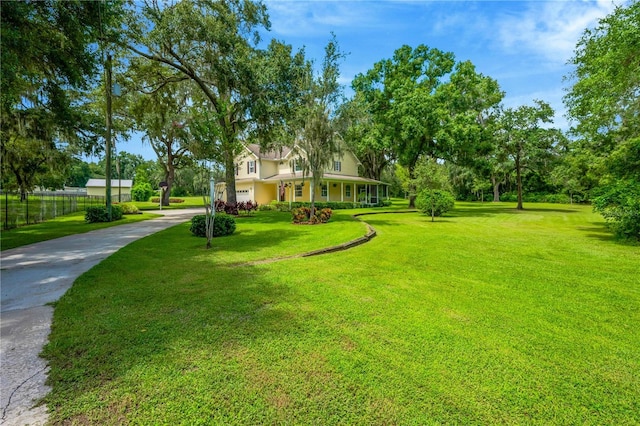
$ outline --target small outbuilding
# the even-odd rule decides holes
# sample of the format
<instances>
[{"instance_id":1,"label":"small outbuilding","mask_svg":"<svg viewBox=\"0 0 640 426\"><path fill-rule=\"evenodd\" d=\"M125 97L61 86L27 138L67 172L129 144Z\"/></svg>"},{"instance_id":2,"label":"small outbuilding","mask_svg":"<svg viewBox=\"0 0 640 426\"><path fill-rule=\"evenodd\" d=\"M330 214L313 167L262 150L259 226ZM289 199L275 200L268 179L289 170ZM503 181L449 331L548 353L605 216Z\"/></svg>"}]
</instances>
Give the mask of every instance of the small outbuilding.
<instances>
[{"instance_id":1,"label":"small outbuilding","mask_svg":"<svg viewBox=\"0 0 640 426\"><path fill-rule=\"evenodd\" d=\"M123 201L127 201L131 200L131 192L133 181L129 179L111 179L111 191L112 199L116 201L119 194L121 195ZM88 196L97 196L106 197L106 179L89 179L86 185L87 193Z\"/></svg>"}]
</instances>

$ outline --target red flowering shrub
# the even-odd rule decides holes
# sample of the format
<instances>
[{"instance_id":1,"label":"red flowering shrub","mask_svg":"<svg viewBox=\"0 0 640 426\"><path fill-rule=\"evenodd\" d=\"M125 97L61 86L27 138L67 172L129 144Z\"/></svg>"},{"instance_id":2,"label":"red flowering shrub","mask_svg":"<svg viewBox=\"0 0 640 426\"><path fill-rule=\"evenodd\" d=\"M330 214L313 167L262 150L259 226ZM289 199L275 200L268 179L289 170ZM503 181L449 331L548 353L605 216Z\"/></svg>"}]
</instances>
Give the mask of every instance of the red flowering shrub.
<instances>
[{"instance_id":1,"label":"red flowering shrub","mask_svg":"<svg viewBox=\"0 0 640 426\"><path fill-rule=\"evenodd\" d=\"M332 215L332 210L329 208L325 208L321 210L317 209L316 208L315 215L311 216L311 209L308 207L300 207L292 210L292 219L293 223L305 223L310 224L327 223Z\"/></svg>"}]
</instances>

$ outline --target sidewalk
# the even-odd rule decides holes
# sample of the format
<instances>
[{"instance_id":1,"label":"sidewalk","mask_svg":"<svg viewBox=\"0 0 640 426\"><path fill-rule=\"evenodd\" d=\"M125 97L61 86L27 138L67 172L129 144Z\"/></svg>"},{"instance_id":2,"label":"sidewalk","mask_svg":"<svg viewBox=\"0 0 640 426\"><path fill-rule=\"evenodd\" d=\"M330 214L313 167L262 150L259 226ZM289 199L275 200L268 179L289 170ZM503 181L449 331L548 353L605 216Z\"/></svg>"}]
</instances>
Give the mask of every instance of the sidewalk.
<instances>
[{"instance_id":1,"label":"sidewalk","mask_svg":"<svg viewBox=\"0 0 640 426\"><path fill-rule=\"evenodd\" d=\"M59 299L71 286L76 278L116 251L133 241L191 219L195 214L204 214L204 207L197 209L167 210L153 212L165 215L160 218L69 236L4 251L0 253L0 370L0 425L41 425L47 421L46 406L33 407L38 400L45 396L49 389L45 384L47 369L45 361L38 356L48 338L54 308L45 305Z\"/></svg>"}]
</instances>

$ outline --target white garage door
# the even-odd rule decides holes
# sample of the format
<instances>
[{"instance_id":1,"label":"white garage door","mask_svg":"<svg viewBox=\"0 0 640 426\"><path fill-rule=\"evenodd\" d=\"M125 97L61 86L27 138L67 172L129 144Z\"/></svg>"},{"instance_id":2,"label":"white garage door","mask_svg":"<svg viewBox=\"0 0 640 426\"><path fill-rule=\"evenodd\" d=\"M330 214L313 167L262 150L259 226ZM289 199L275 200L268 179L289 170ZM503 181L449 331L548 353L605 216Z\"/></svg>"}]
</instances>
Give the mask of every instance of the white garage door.
<instances>
[{"instance_id":1,"label":"white garage door","mask_svg":"<svg viewBox=\"0 0 640 426\"><path fill-rule=\"evenodd\" d=\"M250 192L247 188L243 190L236 190L236 201L238 202L242 202L253 201L250 196Z\"/></svg>"}]
</instances>

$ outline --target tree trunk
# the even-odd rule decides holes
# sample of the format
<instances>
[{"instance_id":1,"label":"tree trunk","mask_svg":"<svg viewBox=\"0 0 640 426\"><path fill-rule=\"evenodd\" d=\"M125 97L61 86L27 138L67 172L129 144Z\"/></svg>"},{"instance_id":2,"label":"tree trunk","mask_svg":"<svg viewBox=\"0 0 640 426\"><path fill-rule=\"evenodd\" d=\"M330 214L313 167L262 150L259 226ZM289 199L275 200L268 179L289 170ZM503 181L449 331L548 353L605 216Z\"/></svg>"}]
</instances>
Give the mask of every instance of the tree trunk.
<instances>
[{"instance_id":1,"label":"tree trunk","mask_svg":"<svg viewBox=\"0 0 640 426\"><path fill-rule=\"evenodd\" d=\"M225 155L225 178L227 197L227 203L234 204L237 202L236 194L235 177L235 159L232 152L226 152Z\"/></svg>"},{"instance_id":2,"label":"tree trunk","mask_svg":"<svg viewBox=\"0 0 640 426\"><path fill-rule=\"evenodd\" d=\"M500 200L500 193L499 191L500 183L495 176L492 176L491 179L493 187L493 202L499 202Z\"/></svg>"},{"instance_id":3,"label":"tree trunk","mask_svg":"<svg viewBox=\"0 0 640 426\"><path fill-rule=\"evenodd\" d=\"M314 216L315 212L315 188L317 183L315 177L312 177L310 181L311 186L310 189L310 215L309 219Z\"/></svg>"},{"instance_id":4,"label":"tree trunk","mask_svg":"<svg viewBox=\"0 0 640 426\"><path fill-rule=\"evenodd\" d=\"M414 174L413 173L413 168L411 165L408 170L410 182L408 187L409 191L409 204L408 208L413 209L415 209L415 201L417 197L416 191L415 178Z\"/></svg>"},{"instance_id":5,"label":"tree trunk","mask_svg":"<svg viewBox=\"0 0 640 426\"><path fill-rule=\"evenodd\" d=\"M175 168L169 163L165 175L165 182L167 183L167 187L165 191L163 191L162 198L162 206L170 206L170 197L171 191L175 177Z\"/></svg>"}]
</instances>

